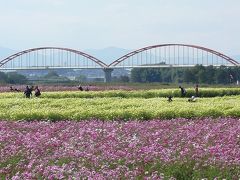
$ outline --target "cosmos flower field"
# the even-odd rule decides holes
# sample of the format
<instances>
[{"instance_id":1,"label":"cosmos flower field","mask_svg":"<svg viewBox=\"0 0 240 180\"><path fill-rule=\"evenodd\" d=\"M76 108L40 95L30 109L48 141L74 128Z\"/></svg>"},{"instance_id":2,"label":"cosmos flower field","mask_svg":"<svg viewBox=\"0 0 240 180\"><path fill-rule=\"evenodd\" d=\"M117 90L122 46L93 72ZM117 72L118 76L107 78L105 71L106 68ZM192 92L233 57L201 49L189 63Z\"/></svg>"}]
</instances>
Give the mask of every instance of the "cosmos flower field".
<instances>
[{"instance_id":1,"label":"cosmos flower field","mask_svg":"<svg viewBox=\"0 0 240 180\"><path fill-rule=\"evenodd\" d=\"M1 113L0 130L0 179L119 179L200 179L205 178L212 179L216 178L223 179L240 179L240 140L239 97L235 96L210 98L200 98L196 103L189 103L186 98L174 98L173 103L168 103L165 98L132 98L108 97L96 98L62 97L58 99L54 97L43 97L39 99L25 99L16 94L1 94L0 99L1 103L0 108ZM88 111L88 118L75 118ZM158 117L161 113L170 114L175 114L175 116L162 116ZM127 114L123 117L119 116L120 112ZM37 108L41 113L37 117ZM27 106L31 110L28 114ZM94 109L97 113L91 113ZM109 110L104 111L104 107Z\"/></svg>"},{"instance_id":2,"label":"cosmos flower field","mask_svg":"<svg viewBox=\"0 0 240 180\"><path fill-rule=\"evenodd\" d=\"M63 121L54 123L46 122L19 122L1 121L0 124L1 129L0 133L1 151L0 150L1 167L0 172L3 177L17 179L36 178L40 177L48 179L61 179L69 177L83 178L86 177L101 179L107 178L112 179L116 177L134 178L135 177L164 178L174 177L178 178L186 176L191 177L203 177L207 176L212 178L217 177L239 177L240 168L240 120L229 118L221 119L209 119L189 120L185 119L141 121L117 122L105 122L96 120L76 122L72 121Z\"/></svg>"}]
</instances>

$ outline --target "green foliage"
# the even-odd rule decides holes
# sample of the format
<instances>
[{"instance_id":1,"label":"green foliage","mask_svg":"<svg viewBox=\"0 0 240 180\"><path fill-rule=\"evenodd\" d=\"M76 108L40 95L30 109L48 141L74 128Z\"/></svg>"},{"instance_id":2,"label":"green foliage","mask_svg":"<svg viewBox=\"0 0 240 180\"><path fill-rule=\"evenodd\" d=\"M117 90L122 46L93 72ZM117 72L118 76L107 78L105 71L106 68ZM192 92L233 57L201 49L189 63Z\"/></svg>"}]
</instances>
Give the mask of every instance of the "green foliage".
<instances>
[{"instance_id":1,"label":"green foliage","mask_svg":"<svg viewBox=\"0 0 240 180\"><path fill-rule=\"evenodd\" d=\"M43 119L55 121L60 120L80 120L98 118L96 119L109 120L118 119L129 120L133 119L146 120L157 118L161 119L184 118L215 117L227 117L231 116L236 117L240 117L240 96L230 96L211 98L200 98L195 102L188 102L186 98L173 98L173 102L169 103L166 98L160 98L157 96L166 96L168 91L169 90L156 91L136 91L129 94L125 91L87 92L82 93L78 92L43 93L42 98L25 99L22 94L16 93L6 93L0 94L0 119L19 120L41 120ZM218 94L222 95L223 90L219 90ZM176 95L180 92L171 92ZM207 90L208 95L213 95Z\"/></svg>"},{"instance_id":2,"label":"green foliage","mask_svg":"<svg viewBox=\"0 0 240 180\"><path fill-rule=\"evenodd\" d=\"M131 78L132 82L162 82L161 77L161 71L159 69L149 68L139 68L141 69L134 68L131 73Z\"/></svg>"},{"instance_id":3,"label":"green foliage","mask_svg":"<svg viewBox=\"0 0 240 180\"><path fill-rule=\"evenodd\" d=\"M125 83L130 81L130 78L127 76L122 76L118 77L112 77L112 82L125 82Z\"/></svg>"},{"instance_id":4,"label":"green foliage","mask_svg":"<svg viewBox=\"0 0 240 180\"><path fill-rule=\"evenodd\" d=\"M56 73L58 72L53 71L49 71L48 74L47 74L43 77L48 78L56 78L60 76Z\"/></svg>"},{"instance_id":5,"label":"green foliage","mask_svg":"<svg viewBox=\"0 0 240 180\"><path fill-rule=\"evenodd\" d=\"M27 82L27 78L24 76L20 74L14 73L10 73L6 74L8 75L8 83L13 84L26 84Z\"/></svg>"},{"instance_id":6,"label":"green foliage","mask_svg":"<svg viewBox=\"0 0 240 180\"><path fill-rule=\"evenodd\" d=\"M157 162L153 163L149 163L139 162L136 166L140 166L144 171L145 176L146 175L151 174L155 172L159 172L156 174L164 176L164 179L171 179L173 178L179 180L183 180L202 179L238 179L239 171L239 167L231 166L224 168L221 167L217 165L214 166L210 165L199 165L198 161L192 160L187 160L186 162L182 162L178 161L170 163L164 164L161 160L157 160ZM127 166L131 171L136 165L136 164L128 164ZM143 177L142 175L137 177L137 179L144 179L144 175ZM120 165L121 161L119 161Z\"/></svg>"},{"instance_id":7,"label":"green foliage","mask_svg":"<svg viewBox=\"0 0 240 180\"><path fill-rule=\"evenodd\" d=\"M133 68L131 74L131 78L132 82L168 82L166 83L172 82L183 83L181 82L190 83L212 84L230 84L239 80L240 76L240 68L238 67L233 67L229 68L229 67L222 66L219 68L211 66L205 67L201 65L196 65L195 67L189 68Z\"/></svg>"},{"instance_id":8,"label":"green foliage","mask_svg":"<svg viewBox=\"0 0 240 180\"><path fill-rule=\"evenodd\" d=\"M15 72L6 73L0 72L0 83L3 84L26 84L28 80L27 79L26 77L22 75Z\"/></svg>"},{"instance_id":9,"label":"green foliage","mask_svg":"<svg viewBox=\"0 0 240 180\"><path fill-rule=\"evenodd\" d=\"M81 76L76 77L76 81L81 82L87 82L87 77L84 75L79 75Z\"/></svg>"},{"instance_id":10,"label":"green foliage","mask_svg":"<svg viewBox=\"0 0 240 180\"><path fill-rule=\"evenodd\" d=\"M113 97L130 98L155 98L162 97L166 98L170 95L174 97L181 97L180 91L179 87L175 89L170 89L148 90L140 90L132 91L119 90L99 91L75 91L53 92L44 92L41 97L42 98L60 99L63 98L109 98ZM229 96L240 95L240 88L200 88L199 91L199 97L216 97ZM3 98L20 98L24 96L20 93L1 93L0 95L0 99ZM196 94L194 88L187 88L187 93L186 97L190 97Z\"/></svg>"},{"instance_id":11,"label":"green foliage","mask_svg":"<svg viewBox=\"0 0 240 180\"><path fill-rule=\"evenodd\" d=\"M3 84L7 83L8 79L8 77L5 73L1 72L0 73L0 83Z\"/></svg>"},{"instance_id":12,"label":"green foliage","mask_svg":"<svg viewBox=\"0 0 240 180\"><path fill-rule=\"evenodd\" d=\"M59 82L63 82L67 83L71 81L66 77L62 76L59 76L56 71L50 70L52 71L47 72L49 73L47 74L43 77L39 78L39 80L42 80L40 81L51 83L52 81L52 83L56 82L54 83Z\"/></svg>"},{"instance_id":13,"label":"green foliage","mask_svg":"<svg viewBox=\"0 0 240 180\"><path fill-rule=\"evenodd\" d=\"M172 177L176 178L177 180L198 179L204 179L202 178L213 179L217 178L220 179L231 179L236 178L239 173L239 167L231 167L221 168L216 165L216 166L207 165L203 166L204 165L199 166L198 163L192 160L188 160L187 162L178 162L170 164L165 165L158 163L154 166L151 167L152 171L157 171L164 172L165 177L171 178Z\"/></svg>"},{"instance_id":14,"label":"green foliage","mask_svg":"<svg viewBox=\"0 0 240 180\"><path fill-rule=\"evenodd\" d=\"M0 169L2 169L8 167L9 167L9 171L8 174L4 174L0 173L0 179L7 179L6 176L6 175L10 176L9 175L11 176L15 174L19 171L19 168L17 167L19 162L23 159L23 157L19 155L14 155L16 156L8 157L9 158L3 161L0 158Z\"/></svg>"}]
</instances>

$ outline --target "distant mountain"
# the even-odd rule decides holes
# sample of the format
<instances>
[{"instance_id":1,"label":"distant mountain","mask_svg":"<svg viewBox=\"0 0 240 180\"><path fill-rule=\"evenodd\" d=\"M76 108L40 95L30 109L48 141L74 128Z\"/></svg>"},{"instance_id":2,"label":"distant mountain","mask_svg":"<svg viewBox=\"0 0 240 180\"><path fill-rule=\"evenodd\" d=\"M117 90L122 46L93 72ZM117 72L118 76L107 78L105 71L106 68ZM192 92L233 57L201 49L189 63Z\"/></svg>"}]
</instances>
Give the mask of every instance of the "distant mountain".
<instances>
[{"instance_id":1,"label":"distant mountain","mask_svg":"<svg viewBox=\"0 0 240 180\"><path fill-rule=\"evenodd\" d=\"M107 47L109 48L99 49L91 49L85 50L85 52L93 56L106 63L106 64L110 64L111 63L115 60L132 51L133 50L122 49L124 48L111 47Z\"/></svg>"},{"instance_id":2,"label":"distant mountain","mask_svg":"<svg viewBox=\"0 0 240 180\"><path fill-rule=\"evenodd\" d=\"M8 49L10 48L0 47L0 60L1 60L17 52L16 50Z\"/></svg>"}]
</instances>

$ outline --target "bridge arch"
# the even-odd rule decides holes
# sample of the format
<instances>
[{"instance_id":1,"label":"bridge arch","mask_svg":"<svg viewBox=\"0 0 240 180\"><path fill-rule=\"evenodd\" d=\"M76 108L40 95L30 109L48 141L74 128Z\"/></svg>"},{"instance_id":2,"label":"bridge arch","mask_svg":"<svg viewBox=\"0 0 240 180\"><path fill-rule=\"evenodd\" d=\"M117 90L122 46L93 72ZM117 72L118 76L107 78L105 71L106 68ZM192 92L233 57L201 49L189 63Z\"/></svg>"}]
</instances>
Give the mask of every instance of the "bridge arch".
<instances>
[{"instance_id":1,"label":"bridge arch","mask_svg":"<svg viewBox=\"0 0 240 180\"><path fill-rule=\"evenodd\" d=\"M109 66L103 62L95 57L81 51L76 50L68 48L52 47L40 47L38 48L34 48L25 50L14 54L0 61L0 68L5 69L36 69L57 68L106 68ZM85 61L85 66L82 66L81 61ZM25 56L25 61L30 61L28 62L23 62L24 60L23 56ZM18 62L12 62L17 59L18 59ZM92 64L92 67L89 62L89 60ZM15 66L15 68L11 67L9 66ZM67 61L73 61L69 63ZM54 58L55 60L55 65L54 62ZM56 63L58 62L59 64Z\"/></svg>"},{"instance_id":2,"label":"bridge arch","mask_svg":"<svg viewBox=\"0 0 240 180\"><path fill-rule=\"evenodd\" d=\"M207 65L219 66L223 65L234 66L238 66L239 64L238 62L230 57L219 52L211 49L195 45L181 44L161 44L159 45L155 45L142 48L131 52L121 57L110 64L109 63L109 67L115 68L120 67L157 67L176 66L181 67L194 66L198 64ZM132 62L124 64L127 60ZM151 59L155 59L155 61L151 61ZM157 58L160 61L156 61ZM146 53L143 55L144 51ZM135 56L135 61L134 59Z\"/></svg>"}]
</instances>

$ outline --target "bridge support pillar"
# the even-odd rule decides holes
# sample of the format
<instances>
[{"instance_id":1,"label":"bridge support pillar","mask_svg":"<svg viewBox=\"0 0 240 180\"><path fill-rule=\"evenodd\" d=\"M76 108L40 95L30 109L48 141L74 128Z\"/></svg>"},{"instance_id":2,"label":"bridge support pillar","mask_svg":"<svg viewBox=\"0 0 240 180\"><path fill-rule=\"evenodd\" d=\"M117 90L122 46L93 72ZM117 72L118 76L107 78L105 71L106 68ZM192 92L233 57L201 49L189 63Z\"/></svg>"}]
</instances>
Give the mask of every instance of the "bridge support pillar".
<instances>
[{"instance_id":1,"label":"bridge support pillar","mask_svg":"<svg viewBox=\"0 0 240 180\"><path fill-rule=\"evenodd\" d=\"M112 78L112 73L113 69L109 68L107 68L103 69L103 70L105 74L105 77L104 82L111 82Z\"/></svg>"}]
</instances>

